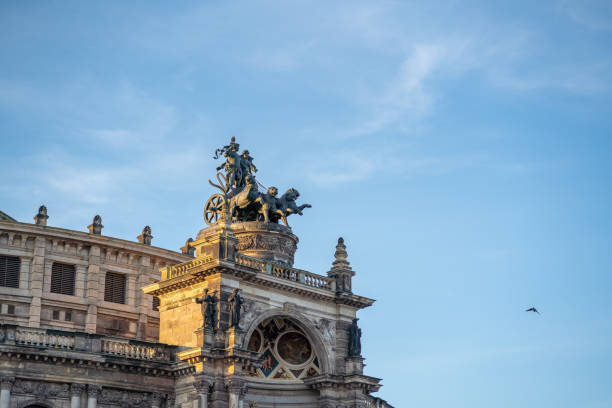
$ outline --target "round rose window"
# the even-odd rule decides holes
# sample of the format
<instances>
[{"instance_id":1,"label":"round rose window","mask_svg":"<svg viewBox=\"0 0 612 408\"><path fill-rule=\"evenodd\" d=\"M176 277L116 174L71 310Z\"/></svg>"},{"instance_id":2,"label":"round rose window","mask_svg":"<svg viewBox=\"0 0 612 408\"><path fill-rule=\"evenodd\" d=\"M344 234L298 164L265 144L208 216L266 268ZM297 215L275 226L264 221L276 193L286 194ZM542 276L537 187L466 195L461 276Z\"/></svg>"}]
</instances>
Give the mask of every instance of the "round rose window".
<instances>
[{"instance_id":1,"label":"round rose window","mask_svg":"<svg viewBox=\"0 0 612 408\"><path fill-rule=\"evenodd\" d=\"M279 356L286 362L292 365L297 366L304 364L310 359L312 353L312 349L310 344L306 337L297 331L292 331L284 334L278 339L277 349Z\"/></svg>"},{"instance_id":2,"label":"round rose window","mask_svg":"<svg viewBox=\"0 0 612 408\"><path fill-rule=\"evenodd\" d=\"M262 365L249 371L250 376L267 379L273 381L290 381L303 380L309 377L319 375L321 371L319 360L313 347L302 328L291 320L279 317L272 317L261 322L253 332L247 344L248 350L257 353L261 359Z\"/></svg>"}]
</instances>

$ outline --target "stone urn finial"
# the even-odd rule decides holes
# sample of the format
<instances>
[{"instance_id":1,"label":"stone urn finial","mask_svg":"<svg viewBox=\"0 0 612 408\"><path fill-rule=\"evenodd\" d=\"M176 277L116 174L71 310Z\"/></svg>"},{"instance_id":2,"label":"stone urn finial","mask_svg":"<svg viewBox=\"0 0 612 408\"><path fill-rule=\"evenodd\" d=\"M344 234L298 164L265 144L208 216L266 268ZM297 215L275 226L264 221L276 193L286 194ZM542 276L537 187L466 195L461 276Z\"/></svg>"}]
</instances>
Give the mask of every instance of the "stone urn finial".
<instances>
[{"instance_id":1,"label":"stone urn finial","mask_svg":"<svg viewBox=\"0 0 612 408\"><path fill-rule=\"evenodd\" d=\"M37 215L34 217L35 223L36 225L45 226L46 226L48 217L47 213L47 209L45 205L41 205L39 208Z\"/></svg>"},{"instance_id":2,"label":"stone urn finial","mask_svg":"<svg viewBox=\"0 0 612 408\"><path fill-rule=\"evenodd\" d=\"M100 215L96 215L93 219L92 224L91 223L88 227L89 231L90 234L97 235L101 235L101 231L104 226L102 224L102 219Z\"/></svg>"},{"instance_id":3,"label":"stone urn finial","mask_svg":"<svg viewBox=\"0 0 612 408\"><path fill-rule=\"evenodd\" d=\"M151 245L151 241L153 237L152 235L150 226L146 225L143 229L141 234L137 238L139 243L146 245Z\"/></svg>"},{"instance_id":4,"label":"stone urn finial","mask_svg":"<svg viewBox=\"0 0 612 408\"><path fill-rule=\"evenodd\" d=\"M335 260L333 261L331 270L330 270L327 275L336 279L336 292L346 292L350 293L352 290L352 278L355 274L347 260L348 256L344 242L344 240L341 236L338 241L334 255Z\"/></svg>"}]
</instances>

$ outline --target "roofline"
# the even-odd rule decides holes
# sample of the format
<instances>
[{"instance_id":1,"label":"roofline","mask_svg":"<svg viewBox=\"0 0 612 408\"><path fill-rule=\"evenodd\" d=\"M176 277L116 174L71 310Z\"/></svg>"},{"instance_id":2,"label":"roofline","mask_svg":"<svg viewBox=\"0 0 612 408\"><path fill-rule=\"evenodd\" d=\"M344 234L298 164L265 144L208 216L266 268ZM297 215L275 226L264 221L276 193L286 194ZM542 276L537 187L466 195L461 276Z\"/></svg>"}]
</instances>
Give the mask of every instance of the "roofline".
<instances>
[{"instance_id":1,"label":"roofline","mask_svg":"<svg viewBox=\"0 0 612 408\"><path fill-rule=\"evenodd\" d=\"M119 246L128 249L156 256L165 256L172 258L178 262L184 262L194 258L179 252L159 247L146 245L133 241L102 235L95 235L86 232L56 227L42 226L28 223L4 221L0 221L0 229L14 230L20 232L37 234L49 237L58 237L75 240L75 239L84 241L94 245Z\"/></svg>"},{"instance_id":2,"label":"roofline","mask_svg":"<svg viewBox=\"0 0 612 408\"><path fill-rule=\"evenodd\" d=\"M6 222L18 222L18 221L7 214L0 210L0 217L0 221L3 221L1 218L6 218L9 220L4 220L5 223Z\"/></svg>"}]
</instances>

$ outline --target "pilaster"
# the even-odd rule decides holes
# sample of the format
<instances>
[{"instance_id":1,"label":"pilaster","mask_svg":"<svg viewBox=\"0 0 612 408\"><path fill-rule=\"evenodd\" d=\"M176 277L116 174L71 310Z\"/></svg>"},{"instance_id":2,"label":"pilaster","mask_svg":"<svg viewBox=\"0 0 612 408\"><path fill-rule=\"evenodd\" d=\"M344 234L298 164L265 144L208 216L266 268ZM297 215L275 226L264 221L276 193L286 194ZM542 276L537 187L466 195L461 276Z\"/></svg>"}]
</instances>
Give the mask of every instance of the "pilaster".
<instances>
[{"instance_id":1,"label":"pilaster","mask_svg":"<svg viewBox=\"0 0 612 408\"><path fill-rule=\"evenodd\" d=\"M91 333L95 333L97 324L97 311L99 303L103 294L103 287L100 289L100 282L102 278L100 275L100 265L101 261L100 256L100 247L96 246L92 246L89 252L86 285L86 298L88 306L87 314L86 318L85 331Z\"/></svg>"},{"instance_id":2,"label":"pilaster","mask_svg":"<svg viewBox=\"0 0 612 408\"><path fill-rule=\"evenodd\" d=\"M139 304L139 316L137 330L137 338L146 339L146 328L148 320L148 315L152 307L152 296L146 296L141 290L135 290L136 304ZM143 256L140 261L140 265L138 270L137 287L141 288L145 286L149 283L150 259L148 256Z\"/></svg>"},{"instance_id":3,"label":"pilaster","mask_svg":"<svg viewBox=\"0 0 612 408\"><path fill-rule=\"evenodd\" d=\"M32 262L32 257L28 256L20 256L20 267L19 284L19 288L28 289L30 285L29 282L31 268Z\"/></svg>"},{"instance_id":4,"label":"pilaster","mask_svg":"<svg viewBox=\"0 0 612 408\"><path fill-rule=\"evenodd\" d=\"M29 287L32 298L29 311L29 320L28 325L31 327L40 327L41 301L43 286L44 272L45 262L46 242L45 238L40 236L35 238L34 245L34 253L31 270Z\"/></svg>"}]
</instances>

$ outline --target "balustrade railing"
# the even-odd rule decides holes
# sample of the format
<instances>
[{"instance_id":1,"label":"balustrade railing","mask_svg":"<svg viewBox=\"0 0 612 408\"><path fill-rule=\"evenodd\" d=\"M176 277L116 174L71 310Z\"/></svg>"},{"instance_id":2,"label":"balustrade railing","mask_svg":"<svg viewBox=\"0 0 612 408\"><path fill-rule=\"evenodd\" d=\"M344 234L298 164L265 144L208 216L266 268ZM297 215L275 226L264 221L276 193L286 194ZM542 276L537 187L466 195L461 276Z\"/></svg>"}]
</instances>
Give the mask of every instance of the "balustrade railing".
<instances>
[{"instance_id":1,"label":"balustrade railing","mask_svg":"<svg viewBox=\"0 0 612 408\"><path fill-rule=\"evenodd\" d=\"M163 346L154 346L142 344L134 344L127 340L114 340L102 339L102 352L108 354L129 358L144 360L169 361L171 360L171 356L165 349Z\"/></svg>"},{"instance_id":2,"label":"balustrade railing","mask_svg":"<svg viewBox=\"0 0 612 408\"><path fill-rule=\"evenodd\" d=\"M265 271L265 263L259 259L247 256L240 253L235 253L235 262L240 265L248 267L262 271Z\"/></svg>"},{"instance_id":3,"label":"balustrade railing","mask_svg":"<svg viewBox=\"0 0 612 408\"><path fill-rule=\"evenodd\" d=\"M197 267L204 264L211 262L214 258L211 256L206 256L204 257L200 257L178 265L166 267L161 269L161 279L166 280L176 278L185 275L188 271Z\"/></svg>"},{"instance_id":4,"label":"balustrade railing","mask_svg":"<svg viewBox=\"0 0 612 408\"><path fill-rule=\"evenodd\" d=\"M17 327L15 331L15 344L28 346L32 346L48 348L69 349L73 349L75 345L75 337L68 334L64 335L53 332L49 333L44 329L39 329L23 327Z\"/></svg>"},{"instance_id":5,"label":"balustrade railing","mask_svg":"<svg viewBox=\"0 0 612 408\"><path fill-rule=\"evenodd\" d=\"M276 263L270 262L266 262L260 259L248 256L237 252L233 261L238 265L247 267L283 280L287 280L300 283L310 287L333 291L335 282L334 279L302 270L289 267ZM168 267L161 269L161 280L167 280L183 276L193 269L201 265L211 262L215 258L211 257L201 257L182 264Z\"/></svg>"},{"instance_id":6,"label":"balustrade railing","mask_svg":"<svg viewBox=\"0 0 612 408\"><path fill-rule=\"evenodd\" d=\"M240 265L249 267L260 271L276 278L300 283L310 287L332 291L335 290L335 283L334 279L302 270L285 266L280 264L262 261L262 260L238 253L235 255L235 262Z\"/></svg>"},{"instance_id":7,"label":"balustrade railing","mask_svg":"<svg viewBox=\"0 0 612 408\"><path fill-rule=\"evenodd\" d=\"M54 329L45 329L19 326L12 324L0 324L0 345L4 344L13 346L32 347L43 349L52 349L69 350L75 352L97 353L134 359L163 362L169 362L174 361L175 347L159 343L154 343L136 340L111 337L97 334L91 334L83 332L76 332Z\"/></svg>"}]
</instances>

